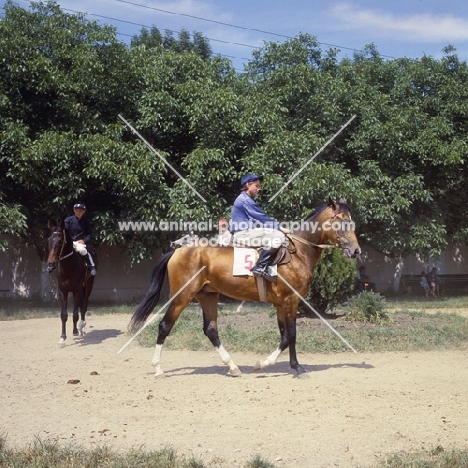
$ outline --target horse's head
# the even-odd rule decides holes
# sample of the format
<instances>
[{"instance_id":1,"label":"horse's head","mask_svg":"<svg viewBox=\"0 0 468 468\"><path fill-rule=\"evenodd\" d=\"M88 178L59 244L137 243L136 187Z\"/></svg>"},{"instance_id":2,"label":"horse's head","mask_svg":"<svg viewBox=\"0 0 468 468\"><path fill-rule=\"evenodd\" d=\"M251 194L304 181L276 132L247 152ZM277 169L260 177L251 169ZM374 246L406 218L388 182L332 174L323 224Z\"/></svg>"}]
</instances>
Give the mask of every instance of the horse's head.
<instances>
[{"instance_id":1,"label":"horse's head","mask_svg":"<svg viewBox=\"0 0 468 468\"><path fill-rule=\"evenodd\" d=\"M66 237L65 232L63 226L49 226L48 247L47 272L51 272L57 268L58 264L66 242Z\"/></svg>"},{"instance_id":2,"label":"horse's head","mask_svg":"<svg viewBox=\"0 0 468 468\"><path fill-rule=\"evenodd\" d=\"M198 235L197 235L192 231L189 233L191 234L187 234L180 238L176 240L171 242L170 246L172 249L176 249L183 246L188 245L192 245L195 241L199 239Z\"/></svg>"},{"instance_id":3,"label":"horse's head","mask_svg":"<svg viewBox=\"0 0 468 468\"><path fill-rule=\"evenodd\" d=\"M328 218L322 222L322 231L324 236L342 250L346 258L355 258L362 252L355 233L355 225L351 217L350 208L342 198L336 203L329 197L328 205L328 209L323 211L323 216Z\"/></svg>"}]
</instances>

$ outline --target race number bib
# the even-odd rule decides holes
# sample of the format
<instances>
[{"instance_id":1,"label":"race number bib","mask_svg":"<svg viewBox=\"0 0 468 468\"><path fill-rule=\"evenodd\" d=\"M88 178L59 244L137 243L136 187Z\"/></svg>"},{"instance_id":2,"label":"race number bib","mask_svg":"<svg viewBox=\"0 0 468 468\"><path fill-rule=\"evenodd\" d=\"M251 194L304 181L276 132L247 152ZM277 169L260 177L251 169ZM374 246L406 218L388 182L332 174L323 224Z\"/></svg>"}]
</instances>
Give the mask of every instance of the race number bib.
<instances>
[{"instance_id":1,"label":"race number bib","mask_svg":"<svg viewBox=\"0 0 468 468\"><path fill-rule=\"evenodd\" d=\"M233 276L239 276L252 275L250 270L255 264L257 260L258 256L256 250L251 248L239 248L235 247L234 250Z\"/></svg>"}]
</instances>

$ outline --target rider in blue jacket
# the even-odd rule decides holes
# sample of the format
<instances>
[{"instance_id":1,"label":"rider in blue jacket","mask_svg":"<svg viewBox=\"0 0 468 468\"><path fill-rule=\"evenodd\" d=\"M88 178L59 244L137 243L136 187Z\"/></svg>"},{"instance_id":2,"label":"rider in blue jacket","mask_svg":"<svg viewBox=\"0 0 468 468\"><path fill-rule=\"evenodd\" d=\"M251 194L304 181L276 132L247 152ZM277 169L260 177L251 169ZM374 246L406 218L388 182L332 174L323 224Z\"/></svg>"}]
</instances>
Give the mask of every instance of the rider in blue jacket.
<instances>
[{"instance_id":1,"label":"rider in blue jacket","mask_svg":"<svg viewBox=\"0 0 468 468\"><path fill-rule=\"evenodd\" d=\"M290 233L288 229L281 227L279 223L275 219L271 218L264 213L254 200L260 189L263 176L259 176L255 174L250 173L241 178L241 192L235 201L232 209L231 220L231 231L233 235L233 240L236 245L241 245L249 247L262 247L259 258L255 266L251 270L254 276L258 277L262 277L271 282L276 282L276 277L271 276L268 271L268 266L270 266L278 250L286 242L285 234Z\"/></svg>"}]
</instances>

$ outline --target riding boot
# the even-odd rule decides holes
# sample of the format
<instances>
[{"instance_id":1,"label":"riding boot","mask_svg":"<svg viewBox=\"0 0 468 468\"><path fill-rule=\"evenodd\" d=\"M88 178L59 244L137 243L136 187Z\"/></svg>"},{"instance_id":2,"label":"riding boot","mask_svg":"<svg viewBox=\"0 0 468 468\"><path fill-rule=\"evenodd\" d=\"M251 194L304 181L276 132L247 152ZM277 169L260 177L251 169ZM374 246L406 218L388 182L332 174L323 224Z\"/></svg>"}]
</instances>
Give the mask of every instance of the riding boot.
<instances>
[{"instance_id":1,"label":"riding boot","mask_svg":"<svg viewBox=\"0 0 468 468\"><path fill-rule=\"evenodd\" d=\"M95 266L93 259L90 253L88 252L84 257L86 264L91 275L91 276L95 276L97 272Z\"/></svg>"},{"instance_id":2,"label":"riding boot","mask_svg":"<svg viewBox=\"0 0 468 468\"><path fill-rule=\"evenodd\" d=\"M259 258L255 266L250 270L255 277L262 277L267 280L271 282L277 282L277 278L269 274L268 268L271 264L273 262L274 258L278 251L278 249L272 248L267 249L262 249L260 253Z\"/></svg>"}]
</instances>

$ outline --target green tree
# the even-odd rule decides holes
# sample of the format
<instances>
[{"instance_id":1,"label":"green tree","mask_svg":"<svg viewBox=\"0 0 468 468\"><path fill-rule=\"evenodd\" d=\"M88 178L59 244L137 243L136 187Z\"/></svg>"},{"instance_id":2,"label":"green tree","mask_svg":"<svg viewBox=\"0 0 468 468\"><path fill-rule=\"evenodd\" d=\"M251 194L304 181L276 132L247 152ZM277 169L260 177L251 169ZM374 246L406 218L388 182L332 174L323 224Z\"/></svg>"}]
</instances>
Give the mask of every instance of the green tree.
<instances>
[{"instance_id":1,"label":"green tree","mask_svg":"<svg viewBox=\"0 0 468 468\"><path fill-rule=\"evenodd\" d=\"M464 118L465 106L456 103L466 94L466 64L460 64L449 48L449 55L438 61L428 57L417 60L402 59L386 62L374 54L368 59L359 58L354 64L343 63L343 70L353 84L351 88L360 120L348 146L366 190L359 195L358 212L364 239L377 250L396 260L396 284L402 271L405 257L409 254L419 254L425 257L437 255L450 239L463 239L465 222L459 217L455 220L453 214L466 210L459 191L467 187L463 171L466 155L466 124Z\"/></svg>"},{"instance_id":2,"label":"green tree","mask_svg":"<svg viewBox=\"0 0 468 468\"><path fill-rule=\"evenodd\" d=\"M156 26L152 26L149 31L148 28L142 28L139 35L134 35L131 40L131 47L135 47L143 45L147 48L154 48L163 47L178 53L187 52L193 52L207 61L212 55L212 50L208 40L199 32L194 32L192 37L186 29L182 29L178 34L178 39L174 39L174 32L166 30L164 37Z\"/></svg>"},{"instance_id":3,"label":"green tree","mask_svg":"<svg viewBox=\"0 0 468 468\"><path fill-rule=\"evenodd\" d=\"M5 15L0 21L1 48L0 53L0 153L1 219L10 219L9 225L1 231L23 236L36 246L43 256L44 232L49 217L58 218L68 215L75 200L85 199L93 216L97 241L124 244L128 239L116 229L115 218L130 213L134 216L145 215L147 211L158 212L168 199L159 176L166 170L159 161L142 147L125 141L122 126L116 123L118 113L132 114L140 80L136 70L129 66L133 62L125 45L116 40L114 30L88 21L81 15L64 14L54 2L32 4L30 12L7 1ZM152 193L158 194L156 201L150 201L147 196ZM147 240L148 246L154 245L153 240Z\"/></svg>"}]
</instances>

